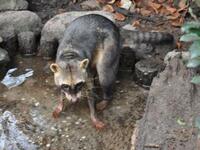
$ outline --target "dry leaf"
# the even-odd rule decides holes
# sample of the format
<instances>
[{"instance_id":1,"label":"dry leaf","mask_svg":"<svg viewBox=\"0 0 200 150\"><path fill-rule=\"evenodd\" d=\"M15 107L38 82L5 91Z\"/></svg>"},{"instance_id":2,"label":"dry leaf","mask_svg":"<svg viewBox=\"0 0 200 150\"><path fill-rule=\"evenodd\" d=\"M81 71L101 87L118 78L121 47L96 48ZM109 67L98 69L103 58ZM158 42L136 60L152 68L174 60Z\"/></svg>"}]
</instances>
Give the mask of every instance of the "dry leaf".
<instances>
[{"instance_id":1,"label":"dry leaf","mask_svg":"<svg viewBox=\"0 0 200 150\"><path fill-rule=\"evenodd\" d=\"M111 13L115 11L113 7L110 5L105 5L103 8L103 10Z\"/></svg>"},{"instance_id":2,"label":"dry leaf","mask_svg":"<svg viewBox=\"0 0 200 150\"><path fill-rule=\"evenodd\" d=\"M186 5L186 2L182 0L180 1L178 6L179 6L178 12L180 12L186 10L187 10L187 9L189 5Z\"/></svg>"},{"instance_id":3,"label":"dry leaf","mask_svg":"<svg viewBox=\"0 0 200 150\"><path fill-rule=\"evenodd\" d=\"M140 24L139 20L135 20L137 21L133 21L132 26L137 27L141 26L140 25Z\"/></svg>"},{"instance_id":4,"label":"dry leaf","mask_svg":"<svg viewBox=\"0 0 200 150\"><path fill-rule=\"evenodd\" d=\"M176 42L176 47L177 49L181 49L182 47L182 43L179 41Z\"/></svg>"},{"instance_id":5,"label":"dry leaf","mask_svg":"<svg viewBox=\"0 0 200 150\"><path fill-rule=\"evenodd\" d=\"M177 10L177 9L169 6L165 6L167 11L168 11L172 14L176 12Z\"/></svg>"},{"instance_id":6,"label":"dry leaf","mask_svg":"<svg viewBox=\"0 0 200 150\"><path fill-rule=\"evenodd\" d=\"M114 4L116 0L111 0L107 3L111 4Z\"/></svg>"},{"instance_id":7,"label":"dry leaf","mask_svg":"<svg viewBox=\"0 0 200 150\"><path fill-rule=\"evenodd\" d=\"M124 21L126 18L124 15L117 12L116 12L114 16L115 19L119 21Z\"/></svg>"},{"instance_id":8,"label":"dry leaf","mask_svg":"<svg viewBox=\"0 0 200 150\"><path fill-rule=\"evenodd\" d=\"M64 9L58 9L57 13L60 14L66 12L66 10Z\"/></svg>"},{"instance_id":9,"label":"dry leaf","mask_svg":"<svg viewBox=\"0 0 200 150\"><path fill-rule=\"evenodd\" d=\"M140 12L143 16L149 16L152 12L151 11L144 8L142 8L141 7Z\"/></svg>"},{"instance_id":10,"label":"dry leaf","mask_svg":"<svg viewBox=\"0 0 200 150\"><path fill-rule=\"evenodd\" d=\"M176 20L172 20L171 22L172 26L179 27L181 27L183 23L183 21L184 21L182 17Z\"/></svg>"},{"instance_id":11,"label":"dry leaf","mask_svg":"<svg viewBox=\"0 0 200 150\"><path fill-rule=\"evenodd\" d=\"M160 14L165 15L167 15L165 16L172 14L168 11L167 10L165 7L161 7L160 11L159 12Z\"/></svg>"},{"instance_id":12,"label":"dry leaf","mask_svg":"<svg viewBox=\"0 0 200 150\"><path fill-rule=\"evenodd\" d=\"M115 0L96 0L97 2L105 4L106 3L110 3L111 4L115 2Z\"/></svg>"},{"instance_id":13,"label":"dry leaf","mask_svg":"<svg viewBox=\"0 0 200 150\"><path fill-rule=\"evenodd\" d=\"M175 13L169 16L167 16L167 19L171 20L175 20L181 16L182 15L178 12Z\"/></svg>"},{"instance_id":14,"label":"dry leaf","mask_svg":"<svg viewBox=\"0 0 200 150\"><path fill-rule=\"evenodd\" d=\"M153 8L156 13L157 15L158 13L158 9L161 8L162 5L157 3L149 2L148 1L148 5Z\"/></svg>"},{"instance_id":15,"label":"dry leaf","mask_svg":"<svg viewBox=\"0 0 200 150\"><path fill-rule=\"evenodd\" d=\"M159 3L163 3L167 0L158 0Z\"/></svg>"}]
</instances>

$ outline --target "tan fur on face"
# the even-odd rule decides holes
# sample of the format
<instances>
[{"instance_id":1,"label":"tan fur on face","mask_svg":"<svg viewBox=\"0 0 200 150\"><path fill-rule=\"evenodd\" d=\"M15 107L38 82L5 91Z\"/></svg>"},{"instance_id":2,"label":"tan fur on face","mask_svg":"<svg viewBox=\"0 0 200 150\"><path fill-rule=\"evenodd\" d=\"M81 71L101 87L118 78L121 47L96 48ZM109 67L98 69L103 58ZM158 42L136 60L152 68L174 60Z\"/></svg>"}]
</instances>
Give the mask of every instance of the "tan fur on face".
<instances>
[{"instance_id":1,"label":"tan fur on face","mask_svg":"<svg viewBox=\"0 0 200 150\"><path fill-rule=\"evenodd\" d=\"M58 64L55 63L50 66L50 68L54 73L54 77L55 83L57 86L61 86L62 84L66 84L72 86L73 86L80 82L85 82L86 78L87 78L87 74L86 69L88 65L89 61L88 59L85 59L79 62L78 61L67 65L65 68L61 68Z\"/></svg>"}]
</instances>

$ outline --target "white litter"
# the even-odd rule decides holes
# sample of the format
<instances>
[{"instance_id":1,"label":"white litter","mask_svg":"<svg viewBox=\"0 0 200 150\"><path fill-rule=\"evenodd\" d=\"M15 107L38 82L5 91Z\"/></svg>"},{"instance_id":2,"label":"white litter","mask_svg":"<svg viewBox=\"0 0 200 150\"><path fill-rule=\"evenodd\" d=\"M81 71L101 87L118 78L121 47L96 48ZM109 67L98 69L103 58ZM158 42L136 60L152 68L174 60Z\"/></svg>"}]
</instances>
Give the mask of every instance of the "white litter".
<instances>
[{"instance_id":1,"label":"white litter","mask_svg":"<svg viewBox=\"0 0 200 150\"><path fill-rule=\"evenodd\" d=\"M9 69L3 80L0 82L3 84L9 89L10 89L19 85L23 83L26 79L27 78L31 76L32 76L34 71L31 69L25 69L26 73L23 74L15 77L13 76L12 75L13 72L17 70L17 68L12 68L14 69Z\"/></svg>"}]
</instances>

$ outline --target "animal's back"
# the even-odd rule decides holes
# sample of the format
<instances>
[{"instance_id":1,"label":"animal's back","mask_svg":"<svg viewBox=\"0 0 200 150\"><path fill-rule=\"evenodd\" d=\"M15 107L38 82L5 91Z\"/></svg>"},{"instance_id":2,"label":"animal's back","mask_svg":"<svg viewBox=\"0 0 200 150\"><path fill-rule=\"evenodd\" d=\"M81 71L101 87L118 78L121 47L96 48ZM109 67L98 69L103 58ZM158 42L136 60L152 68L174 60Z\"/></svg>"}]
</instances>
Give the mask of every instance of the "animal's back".
<instances>
[{"instance_id":1,"label":"animal's back","mask_svg":"<svg viewBox=\"0 0 200 150\"><path fill-rule=\"evenodd\" d=\"M66 29L64 34L64 38L62 40L58 49L57 57L66 50L70 50L78 52L81 56L91 59L92 57L93 52L97 50L95 49L100 49L102 52L104 49L100 47L102 47L110 42L117 45L117 47L120 47L120 36L119 31L115 24L111 21L103 16L94 14L89 14L91 15L86 15L78 18L72 22L70 24ZM114 53L119 53L119 49L113 49Z\"/></svg>"}]
</instances>

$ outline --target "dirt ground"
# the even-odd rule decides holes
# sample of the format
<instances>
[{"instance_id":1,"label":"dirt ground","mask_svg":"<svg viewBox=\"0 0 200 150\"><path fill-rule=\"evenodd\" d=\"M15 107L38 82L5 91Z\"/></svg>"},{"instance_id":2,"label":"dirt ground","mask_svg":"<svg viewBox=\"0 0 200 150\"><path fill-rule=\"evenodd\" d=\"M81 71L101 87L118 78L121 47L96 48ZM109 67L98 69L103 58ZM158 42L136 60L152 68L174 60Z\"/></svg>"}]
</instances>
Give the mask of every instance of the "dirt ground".
<instances>
[{"instance_id":1,"label":"dirt ground","mask_svg":"<svg viewBox=\"0 0 200 150\"><path fill-rule=\"evenodd\" d=\"M89 115L89 110L86 99L84 99L79 103L75 105L68 105L61 115L59 119L53 119L51 115L58 102L59 97L59 93L54 85L53 74L49 73L45 73L43 69L46 63L46 62L39 57L27 58L21 58L21 56L17 56L17 65L19 74L23 73L25 68L32 68L34 71L34 75L26 80L25 83L17 87L10 89L10 90L2 86L0 88L0 108L1 115L6 112L11 112L15 121L12 122L12 118L4 124L2 128L7 130L3 130L8 137L3 139L10 143L11 149L40 149L44 150L48 149L53 150L76 150L80 149L93 150L130 150L131 138L136 120L140 119L144 111L145 101L148 91L145 90L137 86L131 79L133 77L127 78L120 78L115 87L116 87L112 104L107 109L102 112L98 113L99 118L104 121L107 125L105 129L98 131L92 125ZM12 134L19 134L18 138L12 138ZM12 123L16 121L18 123Z\"/></svg>"}]
</instances>

